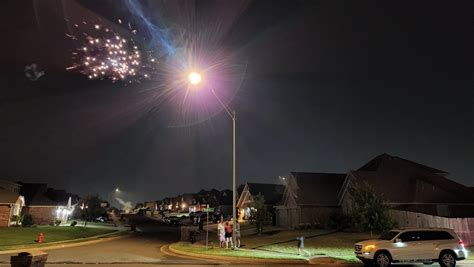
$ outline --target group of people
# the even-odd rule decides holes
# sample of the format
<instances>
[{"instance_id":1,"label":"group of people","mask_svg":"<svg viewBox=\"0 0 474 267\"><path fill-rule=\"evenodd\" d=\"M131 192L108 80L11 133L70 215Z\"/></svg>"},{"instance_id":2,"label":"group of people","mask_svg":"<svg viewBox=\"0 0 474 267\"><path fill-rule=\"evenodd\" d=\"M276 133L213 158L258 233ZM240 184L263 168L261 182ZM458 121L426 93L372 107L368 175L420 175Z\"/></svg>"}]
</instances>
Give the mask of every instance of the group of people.
<instances>
[{"instance_id":1,"label":"group of people","mask_svg":"<svg viewBox=\"0 0 474 267\"><path fill-rule=\"evenodd\" d=\"M218 220L217 231L218 237L220 245L220 248L239 248L240 246L240 241L241 237L240 230L240 225L238 221L237 220L235 226L231 221L227 221L221 220L219 222ZM233 236L235 236L235 245L233 242Z\"/></svg>"}]
</instances>

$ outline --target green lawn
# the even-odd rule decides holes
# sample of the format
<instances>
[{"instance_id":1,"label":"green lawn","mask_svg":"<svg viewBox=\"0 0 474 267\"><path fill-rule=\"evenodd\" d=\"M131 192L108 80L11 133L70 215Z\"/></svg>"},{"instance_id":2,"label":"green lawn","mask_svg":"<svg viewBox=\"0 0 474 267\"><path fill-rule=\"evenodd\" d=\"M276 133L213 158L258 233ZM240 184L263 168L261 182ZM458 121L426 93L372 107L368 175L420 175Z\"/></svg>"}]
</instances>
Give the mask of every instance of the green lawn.
<instances>
[{"instance_id":1,"label":"green lawn","mask_svg":"<svg viewBox=\"0 0 474 267\"><path fill-rule=\"evenodd\" d=\"M181 243L175 248L191 252L215 255L244 257L282 259L307 259L314 256L331 257L331 258L354 262L358 260L354 257L353 248L354 244L358 241L370 238L370 234L362 233L341 233L318 229L300 230L289 231L279 228L267 227L262 235L253 234L242 236L241 241L242 246L240 251L235 251L218 248L218 243L216 233L209 234L209 243L215 248L207 250L203 247L205 243L203 234L195 245L191 245L187 242ZM305 247L306 255L298 255L296 236L306 236Z\"/></svg>"},{"instance_id":2,"label":"green lawn","mask_svg":"<svg viewBox=\"0 0 474 267\"><path fill-rule=\"evenodd\" d=\"M259 250L245 249L242 248L238 250L225 249L219 248L211 248L207 249L203 246L199 245L192 245L188 242L178 242L170 245L170 247L178 250L183 251L199 254L211 255L218 256L224 256L241 257L250 258L273 259L301 260L303 260L306 258L302 256L282 253L272 252Z\"/></svg>"},{"instance_id":3,"label":"green lawn","mask_svg":"<svg viewBox=\"0 0 474 267\"><path fill-rule=\"evenodd\" d=\"M355 243L362 240L371 238L370 234L364 233L350 233L338 232L311 238L305 240L305 250L308 257L317 256L329 257L352 262L358 262L357 258L354 255L353 247ZM271 251L286 253L297 253L296 242L289 242L282 244L265 246L261 248Z\"/></svg>"},{"instance_id":4,"label":"green lawn","mask_svg":"<svg viewBox=\"0 0 474 267\"><path fill-rule=\"evenodd\" d=\"M37 244L38 235L41 231L44 236L44 243L77 239L80 238L84 238L114 232L114 230L97 228L70 227L66 226L64 227L43 226L39 227L16 227L0 228L0 250L11 246L20 245Z\"/></svg>"},{"instance_id":5,"label":"green lawn","mask_svg":"<svg viewBox=\"0 0 474 267\"><path fill-rule=\"evenodd\" d=\"M296 237L301 236L305 236L305 237L322 234L328 232L327 230L314 229L306 230L298 230L290 231L275 227L266 227L264 232L262 235L258 235L252 231L247 232L251 234L242 236L241 240L242 246L247 249L257 248L263 245L266 245L283 242L291 240L296 242ZM214 244L218 244L217 236L216 232L209 232L209 242L213 242ZM204 245L204 240L205 236L203 234L199 242L200 245ZM241 231L245 231L244 230L241 226Z\"/></svg>"}]
</instances>

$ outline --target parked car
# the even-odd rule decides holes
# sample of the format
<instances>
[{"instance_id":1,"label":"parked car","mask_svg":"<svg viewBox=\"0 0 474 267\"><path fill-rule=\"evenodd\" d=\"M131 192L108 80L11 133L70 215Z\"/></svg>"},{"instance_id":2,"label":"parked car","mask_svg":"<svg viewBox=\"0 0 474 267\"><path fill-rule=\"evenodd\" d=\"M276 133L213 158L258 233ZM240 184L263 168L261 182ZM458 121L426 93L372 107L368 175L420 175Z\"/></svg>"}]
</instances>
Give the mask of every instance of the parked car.
<instances>
[{"instance_id":1,"label":"parked car","mask_svg":"<svg viewBox=\"0 0 474 267\"><path fill-rule=\"evenodd\" d=\"M105 222L109 219L108 218L104 216L100 216L95 219L95 220L99 222Z\"/></svg>"},{"instance_id":2,"label":"parked car","mask_svg":"<svg viewBox=\"0 0 474 267\"><path fill-rule=\"evenodd\" d=\"M181 223L181 218L176 216L170 216L168 217L164 217L162 220L165 224L173 226L179 226Z\"/></svg>"},{"instance_id":3,"label":"parked car","mask_svg":"<svg viewBox=\"0 0 474 267\"><path fill-rule=\"evenodd\" d=\"M468 253L461 239L451 229L433 228L419 228L415 229L408 229L392 230L378 239L359 242L355 244L354 250L356 257L366 264L367 266L374 265L378 267L388 267L392 263L418 263L431 264L436 261L443 267L454 267L457 261L463 260L468 257Z\"/></svg>"},{"instance_id":4,"label":"parked car","mask_svg":"<svg viewBox=\"0 0 474 267\"><path fill-rule=\"evenodd\" d=\"M220 212L215 212L212 217L212 219L213 223L217 223L219 221L223 218L224 221L230 220L231 218L232 217L228 214L227 214Z\"/></svg>"}]
</instances>

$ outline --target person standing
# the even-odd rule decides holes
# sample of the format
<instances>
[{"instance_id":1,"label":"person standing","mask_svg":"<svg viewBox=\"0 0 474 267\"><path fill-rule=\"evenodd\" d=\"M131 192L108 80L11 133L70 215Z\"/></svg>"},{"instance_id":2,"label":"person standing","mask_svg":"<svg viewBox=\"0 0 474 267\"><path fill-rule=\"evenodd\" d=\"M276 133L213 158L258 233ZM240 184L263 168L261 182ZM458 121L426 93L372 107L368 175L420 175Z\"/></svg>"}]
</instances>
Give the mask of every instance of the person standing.
<instances>
[{"instance_id":1,"label":"person standing","mask_svg":"<svg viewBox=\"0 0 474 267\"><path fill-rule=\"evenodd\" d=\"M298 250L298 254L301 255L303 253L305 253L304 246L304 241L305 237L303 236L299 237L298 237L295 239L299 242L297 244Z\"/></svg>"},{"instance_id":2,"label":"person standing","mask_svg":"<svg viewBox=\"0 0 474 267\"><path fill-rule=\"evenodd\" d=\"M236 248L240 248L241 244L240 238L241 240L240 226L239 222L237 219L236 224L233 228L233 231L235 235L236 244L235 245Z\"/></svg>"},{"instance_id":3,"label":"person standing","mask_svg":"<svg viewBox=\"0 0 474 267\"><path fill-rule=\"evenodd\" d=\"M225 227L225 242L226 248L231 248L233 247L232 236L233 229L231 224L228 222L226 222Z\"/></svg>"},{"instance_id":4,"label":"person standing","mask_svg":"<svg viewBox=\"0 0 474 267\"><path fill-rule=\"evenodd\" d=\"M225 230L224 223L222 221L218 221L218 231L217 229L218 238L220 246L220 248L223 248L225 243Z\"/></svg>"},{"instance_id":5,"label":"person standing","mask_svg":"<svg viewBox=\"0 0 474 267\"><path fill-rule=\"evenodd\" d=\"M198 222L198 228L200 232L203 231L203 219L202 221L201 216L199 216L197 220Z\"/></svg>"}]
</instances>

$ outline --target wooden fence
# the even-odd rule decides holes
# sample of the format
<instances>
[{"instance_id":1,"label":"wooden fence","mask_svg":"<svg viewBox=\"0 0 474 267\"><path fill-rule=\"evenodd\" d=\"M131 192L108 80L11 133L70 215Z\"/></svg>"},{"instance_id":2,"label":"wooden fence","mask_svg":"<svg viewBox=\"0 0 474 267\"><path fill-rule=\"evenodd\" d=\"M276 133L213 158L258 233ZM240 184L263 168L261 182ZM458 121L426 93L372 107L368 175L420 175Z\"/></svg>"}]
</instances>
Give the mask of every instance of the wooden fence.
<instances>
[{"instance_id":1,"label":"wooden fence","mask_svg":"<svg viewBox=\"0 0 474 267\"><path fill-rule=\"evenodd\" d=\"M449 218L429 215L425 214L406 211L394 210L390 210L390 215L397 223L399 227L415 228L419 227L424 228L429 227L442 228L446 228L453 229L463 241L467 245L474 245L474 218Z\"/></svg>"}]
</instances>

